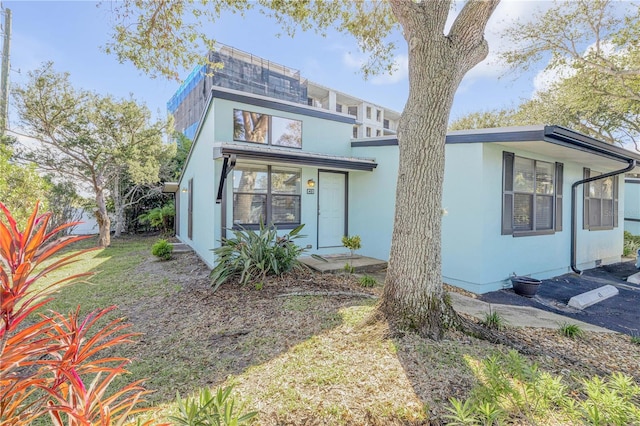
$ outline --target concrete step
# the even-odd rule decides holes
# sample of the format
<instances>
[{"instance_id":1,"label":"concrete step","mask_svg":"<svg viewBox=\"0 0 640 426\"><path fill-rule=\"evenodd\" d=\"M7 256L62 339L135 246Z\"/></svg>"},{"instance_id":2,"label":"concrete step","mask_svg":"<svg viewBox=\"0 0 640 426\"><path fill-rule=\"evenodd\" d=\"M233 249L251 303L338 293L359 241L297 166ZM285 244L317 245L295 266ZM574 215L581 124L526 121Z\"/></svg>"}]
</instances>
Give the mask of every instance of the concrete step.
<instances>
[{"instance_id":1,"label":"concrete step","mask_svg":"<svg viewBox=\"0 0 640 426\"><path fill-rule=\"evenodd\" d=\"M345 272L347 263L356 273L373 272L383 270L387 268L387 262L382 260L364 256L336 255L327 255L323 256L309 256L301 257L299 261L314 270L325 273L336 273Z\"/></svg>"}]
</instances>

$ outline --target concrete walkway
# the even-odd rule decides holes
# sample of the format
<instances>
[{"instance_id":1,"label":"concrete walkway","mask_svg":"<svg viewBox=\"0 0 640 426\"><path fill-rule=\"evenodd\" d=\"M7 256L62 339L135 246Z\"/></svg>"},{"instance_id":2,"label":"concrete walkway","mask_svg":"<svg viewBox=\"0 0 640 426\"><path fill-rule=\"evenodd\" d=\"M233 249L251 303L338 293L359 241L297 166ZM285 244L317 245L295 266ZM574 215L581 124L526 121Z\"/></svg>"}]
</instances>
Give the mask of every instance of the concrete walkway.
<instances>
[{"instance_id":1,"label":"concrete walkway","mask_svg":"<svg viewBox=\"0 0 640 426\"><path fill-rule=\"evenodd\" d=\"M471 315L483 321L486 315L492 312L497 312L505 321L507 325L518 327L531 327L557 329L562 325L567 323L579 325L582 330L587 331L604 332L613 333L613 331L594 325L583 322L550 312L532 307L496 304L485 302L476 298L467 297L455 292L450 292L451 299L453 307L459 312Z\"/></svg>"}]
</instances>

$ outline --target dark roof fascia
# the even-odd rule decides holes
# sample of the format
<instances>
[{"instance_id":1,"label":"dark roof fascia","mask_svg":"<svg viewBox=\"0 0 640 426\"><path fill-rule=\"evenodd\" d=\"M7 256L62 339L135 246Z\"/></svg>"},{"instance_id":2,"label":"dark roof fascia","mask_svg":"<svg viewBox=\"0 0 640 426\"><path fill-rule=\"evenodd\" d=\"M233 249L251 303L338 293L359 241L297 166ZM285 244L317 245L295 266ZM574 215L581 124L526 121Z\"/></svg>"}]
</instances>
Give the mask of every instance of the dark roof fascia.
<instances>
[{"instance_id":1,"label":"dark roof fascia","mask_svg":"<svg viewBox=\"0 0 640 426\"><path fill-rule=\"evenodd\" d=\"M559 145L563 145L586 152L594 153L598 155L620 161L627 161L634 160L640 162L640 155L636 154L631 151L603 142L599 140L575 131L559 126L545 126L544 131L546 140Z\"/></svg>"},{"instance_id":2,"label":"dark roof fascia","mask_svg":"<svg viewBox=\"0 0 640 426\"><path fill-rule=\"evenodd\" d=\"M301 153L291 152L291 153L279 151L279 152L256 151L248 149L243 149L235 147L226 147L222 146L220 151L223 156L231 155L235 155L239 158L266 161L274 161L284 163L302 165L314 166L326 168L333 168L364 171L372 171L378 166L374 161L361 160L363 161L336 158L326 157L309 157Z\"/></svg>"},{"instance_id":3,"label":"dark roof fascia","mask_svg":"<svg viewBox=\"0 0 640 426\"><path fill-rule=\"evenodd\" d=\"M392 146L398 146L398 141L396 137L392 138L384 139L379 139L367 141L351 141L351 148L364 147L369 147Z\"/></svg>"},{"instance_id":4,"label":"dark roof fascia","mask_svg":"<svg viewBox=\"0 0 640 426\"><path fill-rule=\"evenodd\" d=\"M309 108L302 106L298 106L274 100L254 97L247 94L237 93L221 90L215 87L210 90L213 98L227 100L276 110L306 116L355 125L356 120L353 118L319 110Z\"/></svg>"},{"instance_id":5,"label":"dark roof fascia","mask_svg":"<svg viewBox=\"0 0 640 426\"><path fill-rule=\"evenodd\" d=\"M543 129L535 130L512 131L506 132L474 133L466 134L447 134L445 144L472 143L510 142L524 142L539 141L544 139L544 134Z\"/></svg>"},{"instance_id":6,"label":"dark roof fascia","mask_svg":"<svg viewBox=\"0 0 640 426\"><path fill-rule=\"evenodd\" d=\"M552 125L540 129L524 130L518 130L502 132L473 133L467 134L450 134L446 136L446 144L468 143L517 142L529 142L542 141L574 149L618 161L626 161L635 160L640 162L640 155L634 153L626 149L609 144L575 131L560 126Z\"/></svg>"}]
</instances>

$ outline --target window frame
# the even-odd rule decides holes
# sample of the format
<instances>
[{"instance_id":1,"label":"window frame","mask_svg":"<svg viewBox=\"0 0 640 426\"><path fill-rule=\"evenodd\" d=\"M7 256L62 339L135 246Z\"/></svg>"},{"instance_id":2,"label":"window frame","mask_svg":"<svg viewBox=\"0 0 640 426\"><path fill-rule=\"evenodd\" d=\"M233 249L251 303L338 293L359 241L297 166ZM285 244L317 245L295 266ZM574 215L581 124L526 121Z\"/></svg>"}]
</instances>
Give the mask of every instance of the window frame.
<instances>
[{"instance_id":1,"label":"window frame","mask_svg":"<svg viewBox=\"0 0 640 426\"><path fill-rule=\"evenodd\" d=\"M286 117L252 111L244 109L233 108L233 124L235 127L236 119L236 112L246 112L254 114L259 114L262 116L266 116L268 121L268 127L267 131L266 142L262 142L243 139L236 138L235 132L233 138L234 141L239 142L270 146L285 148L302 149L303 145L303 121ZM274 139L274 128L273 124L274 118L278 120L286 120L299 123L300 127L300 142L299 146L286 145L275 143Z\"/></svg>"},{"instance_id":2,"label":"window frame","mask_svg":"<svg viewBox=\"0 0 640 426\"><path fill-rule=\"evenodd\" d=\"M612 178L612 187L611 198L604 198L602 191L600 197L591 197L590 191L591 185L597 182L601 182L601 178L584 184L583 195L583 229L591 231L612 230L619 226L619 222L618 218L619 212L619 176L604 177L603 179ZM600 220L598 224L592 225L590 212L592 199L596 199L600 201ZM611 212L612 218L611 225L603 225L603 220L605 213L604 207L604 200L611 200ZM586 179L592 177L592 173L605 174L602 172L596 171L585 167L583 170L583 178Z\"/></svg>"},{"instance_id":3,"label":"window frame","mask_svg":"<svg viewBox=\"0 0 640 426\"><path fill-rule=\"evenodd\" d=\"M231 213L232 229L260 229L260 223L236 223L234 219L235 207L234 199L236 194L255 195L265 195L265 212L264 223L268 225L272 225L279 229L293 229L302 223L301 212L302 214L302 169L293 167L258 164L242 163L244 164L237 164L232 171L242 171L244 166L250 167L254 166L266 167L267 181L267 186L265 192L255 191L251 192L235 190L235 185L231 185ZM297 200L297 222L282 222L272 223L273 213L273 197L289 197ZM275 168L275 172L287 170L298 173L300 180L297 194L285 194L273 192L272 177Z\"/></svg>"},{"instance_id":4,"label":"window frame","mask_svg":"<svg viewBox=\"0 0 640 426\"><path fill-rule=\"evenodd\" d=\"M558 162L553 162L518 156L511 152L503 151L502 172L502 192L501 235L511 235L514 237L519 237L539 235L549 235L562 231L563 169L563 164ZM514 222L515 216L515 194L522 194L531 195L532 202L531 207L532 217L530 230L515 230ZM517 158L533 161L533 189L531 193L515 190L515 159ZM538 194L536 191L537 180L536 176L537 162L546 163L552 165L553 175L553 195ZM552 198L551 215L551 228L537 229L536 216L537 195L542 195Z\"/></svg>"}]
</instances>

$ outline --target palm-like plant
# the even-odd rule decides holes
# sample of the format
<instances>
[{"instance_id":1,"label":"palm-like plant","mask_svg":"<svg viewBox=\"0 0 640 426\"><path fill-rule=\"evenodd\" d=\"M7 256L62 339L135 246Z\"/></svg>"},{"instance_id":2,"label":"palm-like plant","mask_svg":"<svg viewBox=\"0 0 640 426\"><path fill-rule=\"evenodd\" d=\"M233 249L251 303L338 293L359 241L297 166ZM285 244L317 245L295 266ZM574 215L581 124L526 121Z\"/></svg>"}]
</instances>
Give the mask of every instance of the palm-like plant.
<instances>
[{"instance_id":1,"label":"palm-like plant","mask_svg":"<svg viewBox=\"0 0 640 426\"><path fill-rule=\"evenodd\" d=\"M0 221L0 359L0 425L25 425L48 412L56 425L101 425L124 424L129 415L139 411L133 407L146 392L138 381L107 395L106 390L115 377L126 372L124 367L130 360L118 357L100 357L105 349L131 341L132 333L122 333L128 327L121 318L113 320L101 328L96 324L115 307L94 311L83 319L77 311L66 316L53 312L49 315L39 314L41 319L33 320L33 314L51 300L52 292L60 285L90 274L86 273L68 276L43 288L33 286L42 277L77 260L78 256L92 249L76 252L55 260L50 259L64 248L87 236L54 237L61 231L77 224L69 223L46 232L52 214L38 215L38 204L29 218L24 231L20 231L9 210L0 202L0 209L7 221ZM87 387L86 383L89 377L93 378Z\"/></svg>"}]
</instances>

